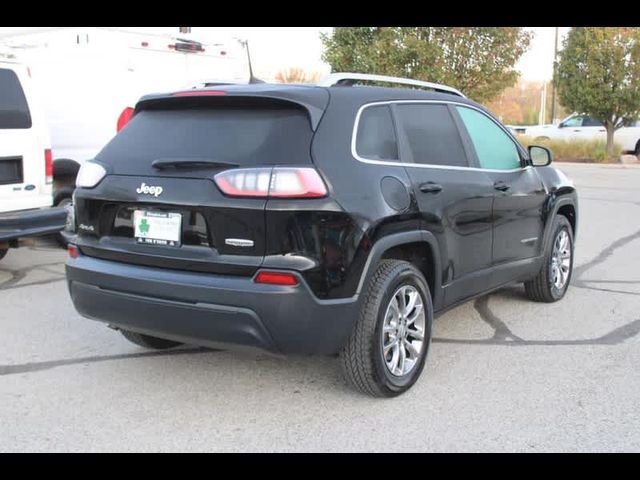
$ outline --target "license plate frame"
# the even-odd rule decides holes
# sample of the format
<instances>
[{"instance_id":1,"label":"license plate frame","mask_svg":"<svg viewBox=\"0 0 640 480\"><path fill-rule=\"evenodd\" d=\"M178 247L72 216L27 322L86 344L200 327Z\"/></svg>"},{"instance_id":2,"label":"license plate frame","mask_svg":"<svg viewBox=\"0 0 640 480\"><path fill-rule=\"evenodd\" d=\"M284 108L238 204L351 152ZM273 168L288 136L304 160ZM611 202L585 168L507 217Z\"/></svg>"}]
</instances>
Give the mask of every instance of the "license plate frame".
<instances>
[{"instance_id":1,"label":"license plate frame","mask_svg":"<svg viewBox=\"0 0 640 480\"><path fill-rule=\"evenodd\" d=\"M176 248L181 247L182 227L182 222L183 216L180 212L161 211L150 209L134 209L133 214L134 238L137 244L171 247Z\"/></svg>"}]
</instances>

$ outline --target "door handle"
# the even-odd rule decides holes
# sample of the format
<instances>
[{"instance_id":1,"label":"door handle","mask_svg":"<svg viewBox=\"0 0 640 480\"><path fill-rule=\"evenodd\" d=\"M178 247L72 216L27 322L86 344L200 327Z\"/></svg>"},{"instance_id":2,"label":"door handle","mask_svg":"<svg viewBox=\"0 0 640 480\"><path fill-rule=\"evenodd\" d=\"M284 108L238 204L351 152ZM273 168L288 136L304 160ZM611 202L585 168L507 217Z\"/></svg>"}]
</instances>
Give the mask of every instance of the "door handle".
<instances>
[{"instance_id":1,"label":"door handle","mask_svg":"<svg viewBox=\"0 0 640 480\"><path fill-rule=\"evenodd\" d=\"M503 181L498 181L494 183L494 189L501 191L506 191L510 189L510 186L506 183Z\"/></svg>"},{"instance_id":2,"label":"door handle","mask_svg":"<svg viewBox=\"0 0 640 480\"><path fill-rule=\"evenodd\" d=\"M428 183L421 184L419 188L421 192L428 193L438 193L442 190L442 186L438 184L431 182L426 182Z\"/></svg>"}]
</instances>

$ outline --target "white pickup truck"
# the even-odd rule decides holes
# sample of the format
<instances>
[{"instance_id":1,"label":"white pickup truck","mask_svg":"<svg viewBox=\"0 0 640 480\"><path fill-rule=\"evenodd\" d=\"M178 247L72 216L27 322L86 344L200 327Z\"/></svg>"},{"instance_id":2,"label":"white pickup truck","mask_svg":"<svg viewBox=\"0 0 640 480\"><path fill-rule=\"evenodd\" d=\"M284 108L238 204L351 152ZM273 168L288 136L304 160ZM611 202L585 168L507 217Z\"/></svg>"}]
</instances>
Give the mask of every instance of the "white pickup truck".
<instances>
[{"instance_id":1,"label":"white pickup truck","mask_svg":"<svg viewBox=\"0 0 640 480\"><path fill-rule=\"evenodd\" d=\"M31 86L29 71L25 66L8 58L0 58L0 259L5 256L9 248L18 246L22 238L60 232L65 226L68 212L62 208L51 208L53 202L52 189L53 174L52 155L47 125Z\"/></svg>"},{"instance_id":2,"label":"white pickup truck","mask_svg":"<svg viewBox=\"0 0 640 480\"><path fill-rule=\"evenodd\" d=\"M601 122L583 114L574 113L565 119L557 125L542 125L527 127L523 133L534 140L553 139L564 139L569 140L573 139L594 140L599 140L606 141L606 131L604 126ZM627 127L623 127L617 130L614 135L614 142L619 145L624 152L630 152L640 155L640 119L632 125Z\"/></svg>"}]
</instances>

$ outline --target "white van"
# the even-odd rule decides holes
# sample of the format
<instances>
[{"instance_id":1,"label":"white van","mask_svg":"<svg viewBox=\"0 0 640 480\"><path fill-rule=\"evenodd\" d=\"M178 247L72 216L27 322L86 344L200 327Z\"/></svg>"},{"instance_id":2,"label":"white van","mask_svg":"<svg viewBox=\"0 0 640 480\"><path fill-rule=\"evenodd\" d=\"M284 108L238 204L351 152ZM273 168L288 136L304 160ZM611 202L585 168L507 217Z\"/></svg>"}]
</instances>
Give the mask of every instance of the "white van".
<instances>
[{"instance_id":1,"label":"white van","mask_svg":"<svg viewBox=\"0 0 640 480\"><path fill-rule=\"evenodd\" d=\"M65 210L51 208L53 199L52 194L53 168L49 135L43 112L35 95L27 67L8 58L0 57L0 259L4 257L10 247L17 247L21 238L60 232L65 225L67 214Z\"/></svg>"},{"instance_id":2,"label":"white van","mask_svg":"<svg viewBox=\"0 0 640 480\"><path fill-rule=\"evenodd\" d=\"M144 94L175 90L213 78L232 83L246 82L249 75L245 52L239 42L231 40L208 43L198 41L189 34L172 35L162 34L145 34L112 27L58 28L47 28L38 33L4 35L1 40L19 59L29 66L35 88L41 97L51 137L54 159L54 205L66 206L71 200L78 168L84 161L92 159L117 132L117 126L124 124L137 101Z\"/></svg>"}]
</instances>

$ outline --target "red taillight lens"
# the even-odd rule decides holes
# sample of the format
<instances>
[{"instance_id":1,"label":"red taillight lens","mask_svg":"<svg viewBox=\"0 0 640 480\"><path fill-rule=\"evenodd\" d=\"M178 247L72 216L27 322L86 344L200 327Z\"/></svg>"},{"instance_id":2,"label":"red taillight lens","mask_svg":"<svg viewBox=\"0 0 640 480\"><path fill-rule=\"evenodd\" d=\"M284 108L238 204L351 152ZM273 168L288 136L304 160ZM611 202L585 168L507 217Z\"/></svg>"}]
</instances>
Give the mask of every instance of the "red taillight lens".
<instances>
[{"instance_id":1,"label":"red taillight lens","mask_svg":"<svg viewBox=\"0 0 640 480\"><path fill-rule=\"evenodd\" d=\"M134 108L130 107L126 107L121 113L117 121L117 132L120 132L125 125L129 122L132 117L134 112Z\"/></svg>"},{"instance_id":2,"label":"red taillight lens","mask_svg":"<svg viewBox=\"0 0 640 480\"><path fill-rule=\"evenodd\" d=\"M51 184L53 181L53 160L52 153L51 149L45 149L44 153L45 161L45 175L47 184Z\"/></svg>"},{"instance_id":3,"label":"red taillight lens","mask_svg":"<svg viewBox=\"0 0 640 480\"><path fill-rule=\"evenodd\" d=\"M298 280L296 276L290 273L276 272L272 272L264 271L259 273L255 278L255 283L277 285L294 286L299 284Z\"/></svg>"},{"instance_id":4,"label":"red taillight lens","mask_svg":"<svg viewBox=\"0 0 640 480\"><path fill-rule=\"evenodd\" d=\"M272 168L256 168L229 170L222 172L214 177L215 182L225 195L237 197L284 198L321 198L327 195L327 190L318 172L312 168L276 167Z\"/></svg>"},{"instance_id":5,"label":"red taillight lens","mask_svg":"<svg viewBox=\"0 0 640 480\"><path fill-rule=\"evenodd\" d=\"M77 247L76 247L73 245L68 245L68 253L70 257L74 259L78 258L79 253Z\"/></svg>"}]
</instances>

